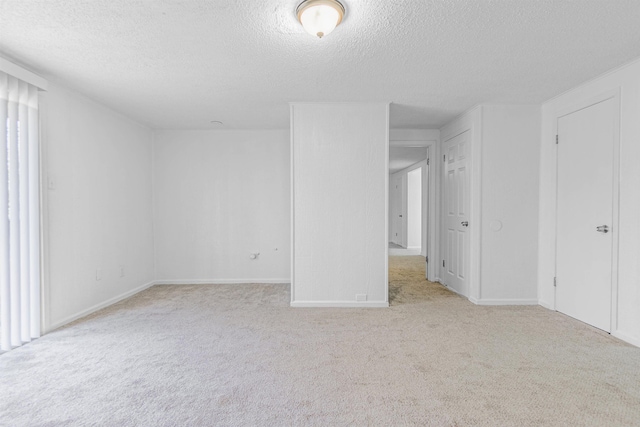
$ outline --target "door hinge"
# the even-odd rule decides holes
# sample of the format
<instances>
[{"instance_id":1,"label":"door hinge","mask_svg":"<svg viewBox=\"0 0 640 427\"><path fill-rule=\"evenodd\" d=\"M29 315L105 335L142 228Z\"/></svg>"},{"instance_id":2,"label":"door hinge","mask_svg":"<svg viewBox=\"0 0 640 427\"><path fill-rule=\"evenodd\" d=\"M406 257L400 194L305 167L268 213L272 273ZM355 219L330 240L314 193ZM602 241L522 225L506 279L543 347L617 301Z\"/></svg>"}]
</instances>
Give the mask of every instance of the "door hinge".
<instances>
[{"instance_id":1,"label":"door hinge","mask_svg":"<svg viewBox=\"0 0 640 427\"><path fill-rule=\"evenodd\" d=\"M557 279L558 278L554 277L553 284L554 287L558 286L557 285Z\"/></svg>"},{"instance_id":2,"label":"door hinge","mask_svg":"<svg viewBox=\"0 0 640 427\"><path fill-rule=\"evenodd\" d=\"M446 161L446 155L443 155L443 161Z\"/></svg>"},{"instance_id":3,"label":"door hinge","mask_svg":"<svg viewBox=\"0 0 640 427\"><path fill-rule=\"evenodd\" d=\"M430 262L429 261L428 256L426 256L426 263Z\"/></svg>"},{"instance_id":4,"label":"door hinge","mask_svg":"<svg viewBox=\"0 0 640 427\"><path fill-rule=\"evenodd\" d=\"M442 261L442 266L445 267L445 260Z\"/></svg>"},{"instance_id":5,"label":"door hinge","mask_svg":"<svg viewBox=\"0 0 640 427\"><path fill-rule=\"evenodd\" d=\"M559 135L556 135L555 143L558 144L559 144Z\"/></svg>"},{"instance_id":6,"label":"door hinge","mask_svg":"<svg viewBox=\"0 0 640 427\"><path fill-rule=\"evenodd\" d=\"M427 159L426 164L429 165L430 161L430 159Z\"/></svg>"}]
</instances>

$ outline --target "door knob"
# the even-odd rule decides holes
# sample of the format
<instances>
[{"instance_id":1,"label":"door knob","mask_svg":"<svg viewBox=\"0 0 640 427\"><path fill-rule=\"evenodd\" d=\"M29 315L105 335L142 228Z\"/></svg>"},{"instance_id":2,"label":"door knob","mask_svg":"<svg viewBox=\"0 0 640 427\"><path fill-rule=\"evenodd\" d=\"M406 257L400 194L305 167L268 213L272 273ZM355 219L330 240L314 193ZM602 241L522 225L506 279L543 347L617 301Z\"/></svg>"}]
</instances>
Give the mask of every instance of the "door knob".
<instances>
[{"instance_id":1,"label":"door knob","mask_svg":"<svg viewBox=\"0 0 640 427\"><path fill-rule=\"evenodd\" d=\"M601 225L603 226L599 226L596 228L597 232L606 233L610 232L609 231L609 227L606 225Z\"/></svg>"},{"instance_id":2,"label":"door knob","mask_svg":"<svg viewBox=\"0 0 640 427\"><path fill-rule=\"evenodd\" d=\"M462 224L461 225L465 227L468 227L469 224L468 221L464 221L460 223Z\"/></svg>"}]
</instances>

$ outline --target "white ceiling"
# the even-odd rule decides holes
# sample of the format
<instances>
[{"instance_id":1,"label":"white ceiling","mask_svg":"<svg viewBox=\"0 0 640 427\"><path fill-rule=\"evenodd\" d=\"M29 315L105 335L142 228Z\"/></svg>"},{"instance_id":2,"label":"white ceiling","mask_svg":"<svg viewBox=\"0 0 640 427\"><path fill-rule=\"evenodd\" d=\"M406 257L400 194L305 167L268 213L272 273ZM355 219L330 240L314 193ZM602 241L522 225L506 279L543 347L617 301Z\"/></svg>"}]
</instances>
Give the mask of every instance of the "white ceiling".
<instances>
[{"instance_id":1,"label":"white ceiling","mask_svg":"<svg viewBox=\"0 0 640 427\"><path fill-rule=\"evenodd\" d=\"M304 32L293 14L299 0L0 0L0 54L24 65L47 78L77 90L155 128L212 128L211 120L222 120L225 128L288 128L290 101L392 101L391 127L398 128L436 128L478 103L540 103L607 70L640 56L640 0L344 0L347 13L342 25L320 41Z\"/></svg>"},{"instance_id":2,"label":"white ceiling","mask_svg":"<svg viewBox=\"0 0 640 427\"><path fill-rule=\"evenodd\" d=\"M395 173L427 158L428 152L427 147L397 147L391 146L389 149L389 173Z\"/></svg>"}]
</instances>

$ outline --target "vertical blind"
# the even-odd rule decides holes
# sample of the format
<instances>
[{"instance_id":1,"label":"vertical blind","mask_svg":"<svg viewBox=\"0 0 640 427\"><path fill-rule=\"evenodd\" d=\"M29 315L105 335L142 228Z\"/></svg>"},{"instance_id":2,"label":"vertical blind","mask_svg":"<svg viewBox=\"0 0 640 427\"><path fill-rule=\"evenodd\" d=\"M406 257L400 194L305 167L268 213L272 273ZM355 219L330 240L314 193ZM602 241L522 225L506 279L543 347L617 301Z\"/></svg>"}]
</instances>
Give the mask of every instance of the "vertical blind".
<instances>
[{"instance_id":1,"label":"vertical blind","mask_svg":"<svg viewBox=\"0 0 640 427\"><path fill-rule=\"evenodd\" d=\"M38 111L38 88L0 71L0 350L7 351L40 336L40 213Z\"/></svg>"}]
</instances>

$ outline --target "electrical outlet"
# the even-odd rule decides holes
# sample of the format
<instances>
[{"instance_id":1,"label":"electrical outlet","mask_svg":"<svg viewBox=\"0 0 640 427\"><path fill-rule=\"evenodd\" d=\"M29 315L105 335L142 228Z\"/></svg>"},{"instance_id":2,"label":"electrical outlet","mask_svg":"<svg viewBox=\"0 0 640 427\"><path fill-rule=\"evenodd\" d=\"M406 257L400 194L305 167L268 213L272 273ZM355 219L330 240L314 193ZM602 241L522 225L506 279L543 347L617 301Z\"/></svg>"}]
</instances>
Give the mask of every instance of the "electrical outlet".
<instances>
[{"instance_id":1,"label":"electrical outlet","mask_svg":"<svg viewBox=\"0 0 640 427\"><path fill-rule=\"evenodd\" d=\"M367 299L367 294L356 294L356 301L359 302L365 302Z\"/></svg>"},{"instance_id":2,"label":"electrical outlet","mask_svg":"<svg viewBox=\"0 0 640 427\"><path fill-rule=\"evenodd\" d=\"M96 281L100 281L102 278L102 270L98 268L97 270L96 268L96 274L95 279Z\"/></svg>"},{"instance_id":3,"label":"electrical outlet","mask_svg":"<svg viewBox=\"0 0 640 427\"><path fill-rule=\"evenodd\" d=\"M125 268L124 266L120 266L120 278L125 277Z\"/></svg>"}]
</instances>

